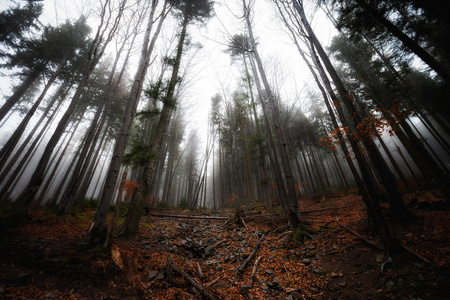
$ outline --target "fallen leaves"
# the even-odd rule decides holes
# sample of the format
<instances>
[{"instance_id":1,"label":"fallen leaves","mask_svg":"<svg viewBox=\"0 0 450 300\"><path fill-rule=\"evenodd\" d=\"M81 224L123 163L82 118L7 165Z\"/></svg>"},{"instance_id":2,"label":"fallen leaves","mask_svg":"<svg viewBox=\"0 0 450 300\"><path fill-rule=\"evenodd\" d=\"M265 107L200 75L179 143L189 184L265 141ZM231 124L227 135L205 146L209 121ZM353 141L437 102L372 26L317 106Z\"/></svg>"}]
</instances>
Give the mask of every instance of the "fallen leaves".
<instances>
[{"instance_id":1,"label":"fallen leaves","mask_svg":"<svg viewBox=\"0 0 450 300\"><path fill-rule=\"evenodd\" d=\"M284 216L272 214L246 218L246 227L241 227L220 218L198 219L147 216L143 218L138 234L135 238L127 241L114 239L111 251L105 252L100 249L84 250L79 247L87 231L92 213L88 211L72 216L61 218L43 216L41 212L36 215L38 219L15 230L15 237L2 247L1 264L8 267L0 271L0 288L4 288L4 295L37 299L46 295L67 299L100 299L109 297L122 298L130 296L146 299L189 299L200 297L200 291L185 282L184 277L167 263L168 258L209 293L216 295L221 299L248 299L248 294L257 299L275 299L279 297L298 299L336 298L338 294L348 298L375 298L381 295L398 295L399 284L394 273L389 273L393 281L380 289L376 282L381 263L375 259L384 252L368 248L352 231L364 238L374 241L377 237L369 237L365 229L365 209L359 196L354 195L321 199L301 199L300 206L307 227L317 232L314 240L299 244L285 244L286 237L293 233L286 228ZM450 234L448 212L418 210L414 212L427 222L406 226L396 225L394 230L408 248L434 262L441 269L448 270L450 264L448 238ZM259 240L261 245L238 277L236 271L253 252ZM30 274L20 285L14 279L22 274ZM261 233L269 231L265 239L261 239ZM344 226L347 230L337 224L336 219Z\"/></svg>"}]
</instances>

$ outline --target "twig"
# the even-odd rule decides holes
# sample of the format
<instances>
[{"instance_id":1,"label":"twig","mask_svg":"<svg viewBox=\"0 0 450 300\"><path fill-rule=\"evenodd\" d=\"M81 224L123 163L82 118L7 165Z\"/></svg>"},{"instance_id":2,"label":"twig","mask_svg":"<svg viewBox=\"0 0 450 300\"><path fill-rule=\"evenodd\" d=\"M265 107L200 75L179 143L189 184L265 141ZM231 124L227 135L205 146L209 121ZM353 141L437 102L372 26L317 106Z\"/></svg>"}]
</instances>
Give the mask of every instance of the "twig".
<instances>
[{"instance_id":1,"label":"twig","mask_svg":"<svg viewBox=\"0 0 450 300\"><path fill-rule=\"evenodd\" d=\"M247 230L248 230L248 229L245 223L243 218L241 216L241 219L242 223Z\"/></svg>"},{"instance_id":2,"label":"twig","mask_svg":"<svg viewBox=\"0 0 450 300\"><path fill-rule=\"evenodd\" d=\"M200 264L197 262L196 262L198 274L199 274L199 278L202 278L200 279L204 278L204 275L201 268Z\"/></svg>"},{"instance_id":3,"label":"twig","mask_svg":"<svg viewBox=\"0 0 450 300\"><path fill-rule=\"evenodd\" d=\"M276 238L277 240L284 236L292 233L292 231L287 231L283 233Z\"/></svg>"},{"instance_id":4,"label":"twig","mask_svg":"<svg viewBox=\"0 0 450 300\"><path fill-rule=\"evenodd\" d=\"M374 249L382 249L379 246L363 237L354 231L343 225L338 221L336 220L335 222L341 227L350 233L354 235L360 239L365 243Z\"/></svg>"},{"instance_id":5,"label":"twig","mask_svg":"<svg viewBox=\"0 0 450 300\"><path fill-rule=\"evenodd\" d=\"M263 258L262 256L259 256L256 260L254 264L252 272L250 277L249 284L249 288L252 288L255 280L256 274L257 269L260 262Z\"/></svg>"},{"instance_id":6,"label":"twig","mask_svg":"<svg viewBox=\"0 0 450 300\"><path fill-rule=\"evenodd\" d=\"M169 266L182 275L186 280L189 283L193 286L205 296L209 299L214 300L218 300L218 298L209 292L202 286L191 277L183 270L176 265L170 258L167 258L167 262L168 266Z\"/></svg>"},{"instance_id":7,"label":"twig","mask_svg":"<svg viewBox=\"0 0 450 300\"><path fill-rule=\"evenodd\" d=\"M431 261L430 261L424 257L417 253L413 251L407 247L403 245L402 246L404 249L406 251L417 258L424 262L428 264L431 264Z\"/></svg>"},{"instance_id":8,"label":"twig","mask_svg":"<svg viewBox=\"0 0 450 300\"><path fill-rule=\"evenodd\" d=\"M265 237L268 232L269 231L266 231L259 240L257 244L255 246L252 252L243 263L235 272L238 273L238 272L243 273L244 270L247 265L256 253L261 244Z\"/></svg>"},{"instance_id":9,"label":"twig","mask_svg":"<svg viewBox=\"0 0 450 300\"><path fill-rule=\"evenodd\" d=\"M212 285L218 281L221 277L219 277L215 279L207 284L206 284L204 288L207 289ZM202 292L198 292L195 296L194 299L196 299L196 297Z\"/></svg>"},{"instance_id":10,"label":"twig","mask_svg":"<svg viewBox=\"0 0 450 300\"><path fill-rule=\"evenodd\" d=\"M244 212L253 210L254 209L260 207L264 207L267 205L265 204L261 204L259 205L255 205L247 209L243 210Z\"/></svg>"}]
</instances>

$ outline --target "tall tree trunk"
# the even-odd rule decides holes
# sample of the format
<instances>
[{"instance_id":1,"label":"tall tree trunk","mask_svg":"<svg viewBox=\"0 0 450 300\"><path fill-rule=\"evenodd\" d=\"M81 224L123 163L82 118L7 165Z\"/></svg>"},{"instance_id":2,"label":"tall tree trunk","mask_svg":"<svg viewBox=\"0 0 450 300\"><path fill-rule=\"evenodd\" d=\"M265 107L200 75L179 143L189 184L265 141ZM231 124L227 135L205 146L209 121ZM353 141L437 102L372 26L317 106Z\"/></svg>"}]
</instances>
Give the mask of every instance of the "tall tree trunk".
<instances>
[{"instance_id":1,"label":"tall tree trunk","mask_svg":"<svg viewBox=\"0 0 450 300\"><path fill-rule=\"evenodd\" d=\"M73 138L81 122L81 119L79 119L74 126L74 127L70 134L67 135L68 139L60 153L57 153L59 156L55 163L51 173L47 176L47 180L41 189L41 193L36 202L37 205L42 205L45 203L44 199L45 193L46 195L48 189L55 178L56 171L59 171L59 166L63 160L68 149L71 141ZM79 147L75 152L71 160L71 161L60 180L58 186L55 191L51 200L51 204L55 205L58 201L59 195L61 191L63 191L64 186L66 182L68 176L72 170L73 165L76 161L79 155L80 149Z\"/></svg>"},{"instance_id":2,"label":"tall tree trunk","mask_svg":"<svg viewBox=\"0 0 450 300\"><path fill-rule=\"evenodd\" d=\"M349 140L353 143L352 146L355 155L360 163L360 168L363 178L367 185L368 191L370 196L367 200L368 210L372 212L373 219L376 223L377 231L379 232L384 244L390 253L393 254L400 252L400 248L399 241L391 235L390 231L381 209L378 188L373 180L373 177L368 174L368 170L365 159L361 158L358 148L350 138ZM349 95L342 83L337 73L314 33L307 20L302 6L298 0L294 0L294 7L297 11L313 45L317 50L340 95L341 99L345 104L351 115L356 112L348 95ZM338 104L336 108L340 114L341 121L344 122L346 119L342 112L342 109ZM357 124L359 120L355 120Z\"/></svg>"},{"instance_id":3,"label":"tall tree trunk","mask_svg":"<svg viewBox=\"0 0 450 300\"><path fill-rule=\"evenodd\" d=\"M80 203L84 200L86 196L94 174L96 165L98 160L96 158L100 156L100 152L104 149L109 139L109 128L108 124L104 128L100 139L92 156L92 158L86 171L83 179L79 189L78 190L75 201L75 205Z\"/></svg>"},{"instance_id":4,"label":"tall tree trunk","mask_svg":"<svg viewBox=\"0 0 450 300\"><path fill-rule=\"evenodd\" d=\"M33 70L27 77L24 81L16 90L11 97L9 97L0 109L0 120L2 120L12 108L20 99L25 93L31 85L35 82L46 67L46 64L41 64L33 69Z\"/></svg>"},{"instance_id":5,"label":"tall tree trunk","mask_svg":"<svg viewBox=\"0 0 450 300\"><path fill-rule=\"evenodd\" d=\"M250 19L250 9L245 0L243 0L244 16L249 36L249 40L252 46L253 53L263 85L267 94L268 101L271 106L270 108L274 111L273 116L275 123L274 129L278 139L277 143L284 174L284 178L287 190L288 199L285 199L288 209L288 214L291 225L295 230L300 229L304 229L300 216L297 195L295 188L295 181L293 177L287 151L287 144L284 136L276 107L275 99L266 76L265 72L256 44Z\"/></svg>"},{"instance_id":6,"label":"tall tree trunk","mask_svg":"<svg viewBox=\"0 0 450 300\"><path fill-rule=\"evenodd\" d=\"M142 46L140 58L138 66L130 93L127 99L125 109L123 114L121 126L114 148L111 162L105 180L105 185L102 191L97 209L93 220L94 226L90 233L90 244L93 246L103 242L106 232L107 212L114 193L117 180L124 153L128 142L136 110L139 103L141 93L147 71L150 64L150 58L167 12L166 11L167 4L164 0L164 5L160 19L156 30L151 40L150 37L154 22L155 13L158 1L152 0L152 5Z\"/></svg>"},{"instance_id":7,"label":"tall tree trunk","mask_svg":"<svg viewBox=\"0 0 450 300\"><path fill-rule=\"evenodd\" d=\"M166 134L172 111L176 102L174 97L176 87L179 81L178 76L183 49L184 43L186 36L187 26L189 22L188 18L185 16L183 21L180 35L177 47L177 51L173 67L172 73L164 103L160 116L155 136L152 142L150 150L153 156L145 165L143 173L143 181L137 190L135 200L130 204L128 212L121 235L125 237L130 237L134 235L138 228L146 197L156 170L156 166L160 152L161 145Z\"/></svg>"}]
</instances>

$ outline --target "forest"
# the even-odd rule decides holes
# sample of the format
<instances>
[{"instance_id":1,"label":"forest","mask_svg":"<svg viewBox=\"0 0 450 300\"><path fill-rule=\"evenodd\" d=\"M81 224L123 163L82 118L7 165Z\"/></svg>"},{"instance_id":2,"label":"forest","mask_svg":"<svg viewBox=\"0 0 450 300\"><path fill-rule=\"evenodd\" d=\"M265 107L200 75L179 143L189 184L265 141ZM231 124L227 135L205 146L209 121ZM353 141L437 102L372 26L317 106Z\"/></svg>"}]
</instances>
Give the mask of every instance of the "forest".
<instances>
[{"instance_id":1,"label":"forest","mask_svg":"<svg viewBox=\"0 0 450 300\"><path fill-rule=\"evenodd\" d=\"M450 276L450 36L450 2L435 0L125 0L78 1L3 0L0 11L0 298L13 299L448 299Z\"/></svg>"}]
</instances>

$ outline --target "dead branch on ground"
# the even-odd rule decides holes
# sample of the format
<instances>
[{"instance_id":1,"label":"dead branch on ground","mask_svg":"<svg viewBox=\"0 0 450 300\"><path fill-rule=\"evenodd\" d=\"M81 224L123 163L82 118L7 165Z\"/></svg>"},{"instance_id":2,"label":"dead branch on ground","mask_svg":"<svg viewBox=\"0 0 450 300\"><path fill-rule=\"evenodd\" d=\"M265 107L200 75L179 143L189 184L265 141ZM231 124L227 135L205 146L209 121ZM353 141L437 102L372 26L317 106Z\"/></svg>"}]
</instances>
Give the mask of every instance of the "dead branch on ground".
<instances>
[{"instance_id":1,"label":"dead branch on ground","mask_svg":"<svg viewBox=\"0 0 450 300\"><path fill-rule=\"evenodd\" d=\"M254 264L252 272L250 277L249 284L249 288L252 288L255 280L256 278L256 274L258 267L259 264L263 257L261 256L259 256L256 260Z\"/></svg>"},{"instance_id":2,"label":"dead branch on ground","mask_svg":"<svg viewBox=\"0 0 450 300\"><path fill-rule=\"evenodd\" d=\"M376 244L363 237L356 232L345 226L338 221L336 219L335 221L337 224L348 232L354 235L364 242L366 244L372 248L374 249L381 250L381 248Z\"/></svg>"},{"instance_id":3,"label":"dead branch on ground","mask_svg":"<svg viewBox=\"0 0 450 300\"><path fill-rule=\"evenodd\" d=\"M199 291L206 297L209 299L214 300L219 300L216 296L209 292L193 278L187 274L184 270L179 267L169 258L167 258L167 265L172 268L183 276L187 282L197 289Z\"/></svg>"},{"instance_id":4,"label":"dead branch on ground","mask_svg":"<svg viewBox=\"0 0 450 300\"><path fill-rule=\"evenodd\" d=\"M235 272L238 273L243 273L243 272L247 265L255 255L265 237L268 232L269 231L266 231L259 240L257 244L255 246L252 252L242 264L239 268L237 268Z\"/></svg>"},{"instance_id":5,"label":"dead branch on ground","mask_svg":"<svg viewBox=\"0 0 450 300\"><path fill-rule=\"evenodd\" d=\"M168 217L177 218L192 219L196 219L215 220L227 220L230 218L228 217L209 216L204 216L186 215L167 214L163 214L149 213L150 216L159 217L163 217L161 218Z\"/></svg>"}]
</instances>

